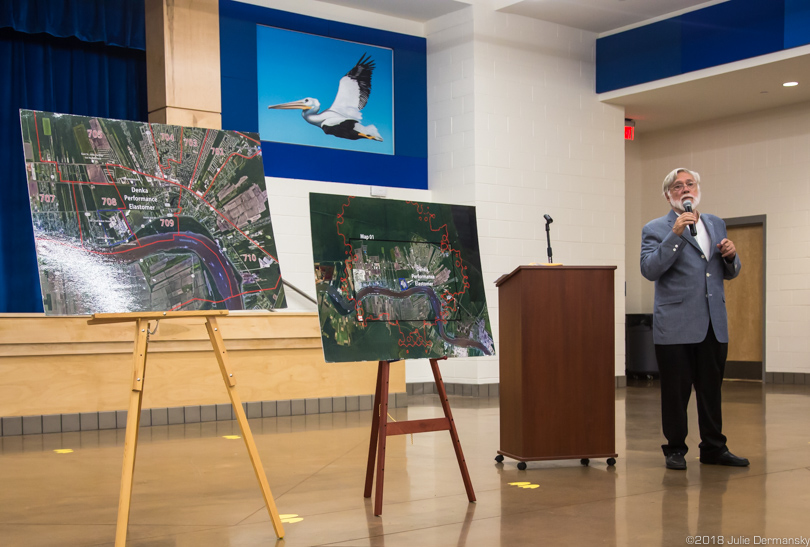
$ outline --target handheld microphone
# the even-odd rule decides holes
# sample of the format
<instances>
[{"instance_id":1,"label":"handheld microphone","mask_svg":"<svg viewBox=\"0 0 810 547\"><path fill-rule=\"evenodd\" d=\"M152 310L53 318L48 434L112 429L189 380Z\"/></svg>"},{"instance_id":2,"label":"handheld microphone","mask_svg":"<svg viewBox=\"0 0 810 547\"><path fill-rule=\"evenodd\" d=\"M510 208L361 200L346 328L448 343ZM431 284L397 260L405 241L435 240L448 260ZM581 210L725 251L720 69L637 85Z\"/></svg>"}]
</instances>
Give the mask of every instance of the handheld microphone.
<instances>
[{"instance_id":1,"label":"handheld microphone","mask_svg":"<svg viewBox=\"0 0 810 547\"><path fill-rule=\"evenodd\" d=\"M682 202L685 211L691 213L693 212L692 204L691 200L687 199ZM693 237L697 237L697 229L695 224L689 225L690 233Z\"/></svg>"}]
</instances>

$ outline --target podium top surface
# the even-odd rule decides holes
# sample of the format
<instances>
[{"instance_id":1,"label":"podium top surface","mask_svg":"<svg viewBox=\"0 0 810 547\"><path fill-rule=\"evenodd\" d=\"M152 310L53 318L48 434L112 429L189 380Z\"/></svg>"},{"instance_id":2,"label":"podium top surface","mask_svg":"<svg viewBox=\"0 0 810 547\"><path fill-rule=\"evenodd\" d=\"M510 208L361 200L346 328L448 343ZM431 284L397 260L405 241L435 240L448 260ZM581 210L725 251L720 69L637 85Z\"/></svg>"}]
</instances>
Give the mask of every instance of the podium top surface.
<instances>
[{"instance_id":1,"label":"podium top surface","mask_svg":"<svg viewBox=\"0 0 810 547\"><path fill-rule=\"evenodd\" d=\"M618 266L562 266L540 265L521 265L508 274L504 274L495 281L496 286L498 287L521 271L526 270L560 271L562 270L569 271L573 270L577 271L588 270L616 270Z\"/></svg>"}]
</instances>

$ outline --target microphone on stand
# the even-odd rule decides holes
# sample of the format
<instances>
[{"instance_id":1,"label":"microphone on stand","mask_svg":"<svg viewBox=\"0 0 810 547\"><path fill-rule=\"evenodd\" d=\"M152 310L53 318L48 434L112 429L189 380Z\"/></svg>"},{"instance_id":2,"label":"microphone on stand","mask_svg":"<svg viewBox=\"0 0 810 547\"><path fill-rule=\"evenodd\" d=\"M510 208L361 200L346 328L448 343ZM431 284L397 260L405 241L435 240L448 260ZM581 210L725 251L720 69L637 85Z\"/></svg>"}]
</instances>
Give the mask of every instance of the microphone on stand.
<instances>
[{"instance_id":1,"label":"microphone on stand","mask_svg":"<svg viewBox=\"0 0 810 547\"><path fill-rule=\"evenodd\" d=\"M690 213L694 212L693 211L692 203L690 199L686 199L682 202L685 211ZM697 237L697 229L695 224L689 225L690 233L693 237Z\"/></svg>"},{"instance_id":2,"label":"microphone on stand","mask_svg":"<svg viewBox=\"0 0 810 547\"><path fill-rule=\"evenodd\" d=\"M550 240L550 225L553 221L552 217L548 214L544 214L544 218L546 221L547 243L547 247L548 263L551 264L553 263L552 254L552 250Z\"/></svg>"}]
</instances>

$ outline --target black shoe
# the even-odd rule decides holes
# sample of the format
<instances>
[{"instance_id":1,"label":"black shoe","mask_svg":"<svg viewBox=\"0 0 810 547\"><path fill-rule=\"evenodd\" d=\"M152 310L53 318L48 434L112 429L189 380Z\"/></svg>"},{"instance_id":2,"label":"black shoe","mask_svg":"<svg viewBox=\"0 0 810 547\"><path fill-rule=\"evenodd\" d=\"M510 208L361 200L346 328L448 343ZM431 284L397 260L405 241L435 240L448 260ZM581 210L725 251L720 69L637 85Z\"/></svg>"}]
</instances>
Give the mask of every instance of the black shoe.
<instances>
[{"instance_id":1,"label":"black shoe","mask_svg":"<svg viewBox=\"0 0 810 547\"><path fill-rule=\"evenodd\" d=\"M686 462L683 454L679 453L672 453L666 456L666 469L685 470L686 468Z\"/></svg>"},{"instance_id":2,"label":"black shoe","mask_svg":"<svg viewBox=\"0 0 810 547\"><path fill-rule=\"evenodd\" d=\"M702 463L712 465L719 465L741 467L745 467L751 465L748 459L736 456L728 451L727 451L720 455L712 458L700 456L700 462Z\"/></svg>"}]
</instances>

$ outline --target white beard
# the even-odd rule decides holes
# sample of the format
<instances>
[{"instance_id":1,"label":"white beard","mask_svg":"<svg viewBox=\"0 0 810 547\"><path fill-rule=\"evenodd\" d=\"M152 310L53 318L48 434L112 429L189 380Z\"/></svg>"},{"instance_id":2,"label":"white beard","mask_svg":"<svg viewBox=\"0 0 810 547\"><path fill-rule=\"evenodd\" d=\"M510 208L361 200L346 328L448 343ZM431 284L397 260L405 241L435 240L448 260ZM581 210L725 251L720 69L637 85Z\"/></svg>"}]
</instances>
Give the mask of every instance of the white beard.
<instances>
[{"instance_id":1,"label":"white beard","mask_svg":"<svg viewBox=\"0 0 810 547\"><path fill-rule=\"evenodd\" d=\"M701 195L700 190L693 196L688 196L686 199L690 200L692 204L692 209L696 210L699 204ZM670 202L675 209L681 213L686 212L681 199L681 202Z\"/></svg>"}]
</instances>

